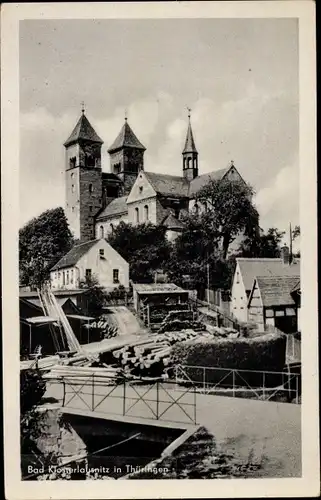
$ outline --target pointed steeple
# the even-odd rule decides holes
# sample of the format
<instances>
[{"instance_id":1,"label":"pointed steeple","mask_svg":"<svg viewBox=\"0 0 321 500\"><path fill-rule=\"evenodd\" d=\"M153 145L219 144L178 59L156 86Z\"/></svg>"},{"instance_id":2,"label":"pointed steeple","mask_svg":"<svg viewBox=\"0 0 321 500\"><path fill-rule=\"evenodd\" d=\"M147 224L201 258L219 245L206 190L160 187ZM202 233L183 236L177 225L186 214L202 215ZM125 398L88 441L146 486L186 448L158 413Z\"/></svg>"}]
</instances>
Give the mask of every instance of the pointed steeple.
<instances>
[{"instance_id":1,"label":"pointed steeple","mask_svg":"<svg viewBox=\"0 0 321 500\"><path fill-rule=\"evenodd\" d=\"M189 108L188 121L188 126L185 144L182 154L189 153L194 153L198 154L195 144L192 129L190 117L191 118L190 112L192 111Z\"/></svg>"},{"instance_id":2,"label":"pointed steeple","mask_svg":"<svg viewBox=\"0 0 321 500\"><path fill-rule=\"evenodd\" d=\"M183 159L183 174L186 179L190 181L198 176L198 152L196 148L192 129L191 122L191 110L192 109L188 108L188 127L186 136L185 145L182 153Z\"/></svg>"},{"instance_id":3,"label":"pointed steeple","mask_svg":"<svg viewBox=\"0 0 321 500\"><path fill-rule=\"evenodd\" d=\"M119 177L123 183L123 191L124 195L129 193L140 171L144 169L144 153L146 149L144 145L139 141L128 123L127 112L125 115L125 120L121 130L117 137L108 150L110 156L111 172Z\"/></svg>"},{"instance_id":4,"label":"pointed steeple","mask_svg":"<svg viewBox=\"0 0 321 500\"><path fill-rule=\"evenodd\" d=\"M117 150L125 148L132 148L144 151L147 149L143 145L138 139L131 128L128 123L127 116L125 116L125 121L123 126L120 132L117 137L108 150L109 153L115 152Z\"/></svg>"},{"instance_id":5,"label":"pointed steeple","mask_svg":"<svg viewBox=\"0 0 321 500\"><path fill-rule=\"evenodd\" d=\"M67 140L64 144L65 147L69 146L74 143L76 143L82 140L88 141L96 143L103 144L103 142L94 129L85 115L84 104L82 104L82 108L81 115L76 125L71 134Z\"/></svg>"}]
</instances>

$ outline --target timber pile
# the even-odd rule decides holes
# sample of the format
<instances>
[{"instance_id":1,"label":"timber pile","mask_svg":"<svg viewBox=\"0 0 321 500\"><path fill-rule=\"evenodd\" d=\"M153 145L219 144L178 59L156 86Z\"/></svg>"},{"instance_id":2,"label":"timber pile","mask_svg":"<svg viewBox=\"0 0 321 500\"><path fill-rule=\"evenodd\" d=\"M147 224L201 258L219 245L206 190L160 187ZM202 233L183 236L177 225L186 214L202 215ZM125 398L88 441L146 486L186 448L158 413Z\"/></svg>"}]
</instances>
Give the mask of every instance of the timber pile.
<instances>
[{"instance_id":1,"label":"timber pile","mask_svg":"<svg viewBox=\"0 0 321 500\"><path fill-rule=\"evenodd\" d=\"M77 367L69 366L55 365L50 372L44 375L44 378L48 380L52 379L57 380L66 379L67 382L71 384L85 384L92 385L93 381L95 385L103 384L104 385L113 385L119 380L123 378L122 371L121 369L114 367L102 367L98 368L90 367Z\"/></svg>"},{"instance_id":2,"label":"timber pile","mask_svg":"<svg viewBox=\"0 0 321 500\"><path fill-rule=\"evenodd\" d=\"M175 343L193 339L200 335L191 329L179 332L167 332L163 334L154 335L134 345L128 345L113 351L113 356L117 361L119 366L123 368L126 375L146 377L157 377L163 374L165 370L169 367L170 361L171 346Z\"/></svg>"}]
</instances>

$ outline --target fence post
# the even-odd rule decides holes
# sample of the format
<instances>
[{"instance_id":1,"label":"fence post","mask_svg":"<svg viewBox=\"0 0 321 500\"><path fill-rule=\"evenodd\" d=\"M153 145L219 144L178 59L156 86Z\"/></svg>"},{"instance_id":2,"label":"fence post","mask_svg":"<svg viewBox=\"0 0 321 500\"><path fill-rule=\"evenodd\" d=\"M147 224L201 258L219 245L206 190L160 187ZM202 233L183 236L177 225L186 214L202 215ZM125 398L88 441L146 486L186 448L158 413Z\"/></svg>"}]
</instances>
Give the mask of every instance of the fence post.
<instances>
[{"instance_id":1,"label":"fence post","mask_svg":"<svg viewBox=\"0 0 321 500\"><path fill-rule=\"evenodd\" d=\"M299 404L299 386L298 388L299 383L298 385L299 380L299 376L300 375L296 374L296 404Z\"/></svg>"},{"instance_id":2,"label":"fence post","mask_svg":"<svg viewBox=\"0 0 321 500\"><path fill-rule=\"evenodd\" d=\"M157 381L156 384L156 389L157 393L156 398L156 418L158 421L159 417L159 381Z\"/></svg>"},{"instance_id":3,"label":"fence post","mask_svg":"<svg viewBox=\"0 0 321 500\"><path fill-rule=\"evenodd\" d=\"M196 425L197 421L197 414L196 399L196 387L194 384L194 422Z\"/></svg>"},{"instance_id":4,"label":"fence post","mask_svg":"<svg viewBox=\"0 0 321 500\"><path fill-rule=\"evenodd\" d=\"M125 417L126 413L126 381L124 378L124 382L123 399L123 414Z\"/></svg>"},{"instance_id":5,"label":"fence post","mask_svg":"<svg viewBox=\"0 0 321 500\"><path fill-rule=\"evenodd\" d=\"M265 400L265 372L263 372L263 400Z\"/></svg>"},{"instance_id":6,"label":"fence post","mask_svg":"<svg viewBox=\"0 0 321 500\"><path fill-rule=\"evenodd\" d=\"M94 382L94 373L92 376L92 410L93 412L95 408L94 403L94 398L95 392L94 394L95 389Z\"/></svg>"},{"instance_id":7,"label":"fence post","mask_svg":"<svg viewBox=\"0 0 321 500\"><path fill-rule=\"evenodd\" d=\"M207 368L203 367L203 390L205 394L206 386L206 369Z\"/></svg>"},{"instance_id":8,"label":"fence post","mask_svg":"<svg viewBox=\"0 0 321 500\"><path fill-rule=\"evenodd\" d=\"M63 396L62 407L66 406L65 405L66 393L65 381L63 378Z\"/></svg>"},{"instance_id":9,"label":"fence post","mask_svg":"<svg viewBox=\"0 0 321 500\"><path fill-rule=\"evenodd\" d=\"M233 388L233 397L235 397L235 371L233 368L232 372Z\"/></svg>"}]
</instances>

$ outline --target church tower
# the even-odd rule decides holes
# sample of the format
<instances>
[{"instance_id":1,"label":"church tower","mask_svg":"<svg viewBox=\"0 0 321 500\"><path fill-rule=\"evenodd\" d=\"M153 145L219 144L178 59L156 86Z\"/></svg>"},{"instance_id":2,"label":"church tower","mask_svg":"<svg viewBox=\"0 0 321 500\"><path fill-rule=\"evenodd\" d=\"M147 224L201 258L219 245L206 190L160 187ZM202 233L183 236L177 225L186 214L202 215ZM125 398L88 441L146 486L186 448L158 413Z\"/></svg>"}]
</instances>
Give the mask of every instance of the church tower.
<instances>
[{"instance_id":1,"label":"church tower","mask_svg":"<svg viewBox=\"0 0 321 500\"><path fill-rule=\"evenodd\" d=\"M110 157L111 172L119 177L123 183L123 194L128 195L140 171L144 169L144 153L146 149L138 139L129 125L126 116L125 122L118 136L108 150Z\"/></svg>"},{"instance_id":2,"label":"church tower","mask_svg":"<svg viewBox=\"0 0 321 500\"><path fill-rule=\"evenodd\" d=\"M94 239L94 217L102 206L102 181L101 158L101 149L103 142L97 134L85 115L85 111L83 108L81 115L74 129L64 145L66 150L65 157L65 171L66 203L65 210L68 220L70 229L76 238L83 242Z\"/></svg>"},{"instance_id":3,"label":"church tower","mask_svg":"<svg viewBox=\"0 0 321 500\"><path fill-rule=\"evenodd\" d=\"M190 114L191 110L189 108L188 121L188 126L185 144L182 154L183 158L183 175L186 180L190 181L198 176L198 153L195 144L191 125Z\"/></svg>"}]
</instances>

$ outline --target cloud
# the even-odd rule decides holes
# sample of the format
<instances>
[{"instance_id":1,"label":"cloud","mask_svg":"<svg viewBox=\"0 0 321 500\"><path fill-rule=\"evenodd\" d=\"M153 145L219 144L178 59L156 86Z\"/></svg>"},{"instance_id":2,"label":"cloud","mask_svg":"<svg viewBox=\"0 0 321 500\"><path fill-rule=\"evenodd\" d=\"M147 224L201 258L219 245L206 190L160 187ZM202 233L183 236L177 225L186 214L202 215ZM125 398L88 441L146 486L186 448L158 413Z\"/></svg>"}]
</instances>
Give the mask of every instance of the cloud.
<instances>
[{"instance_id":1,"label":"cloud","mask_svg":"<svg viewBox=\"0 0 321 500\"><path fill-rule=\"evenodd\" d=\"M261 228L266 229L270 227L275 226L282 230L289 231L289 224L291 221L293 227L300 224L299 217L299 172L298 163L292 165L283 167L269 185L259 190L256 196L255 202L260 214Z\"/></svg>"}]
</instances>

